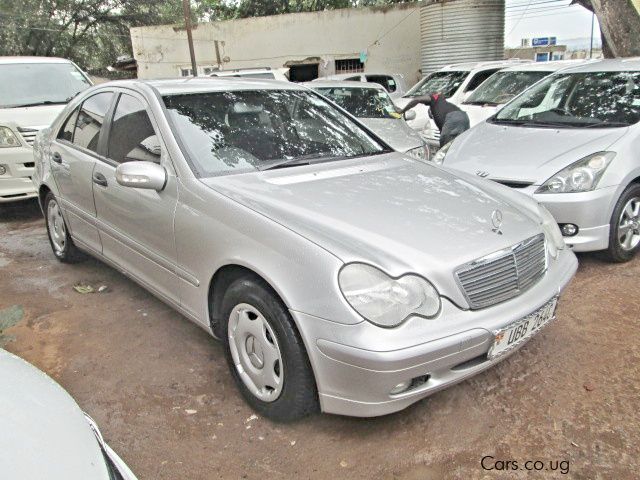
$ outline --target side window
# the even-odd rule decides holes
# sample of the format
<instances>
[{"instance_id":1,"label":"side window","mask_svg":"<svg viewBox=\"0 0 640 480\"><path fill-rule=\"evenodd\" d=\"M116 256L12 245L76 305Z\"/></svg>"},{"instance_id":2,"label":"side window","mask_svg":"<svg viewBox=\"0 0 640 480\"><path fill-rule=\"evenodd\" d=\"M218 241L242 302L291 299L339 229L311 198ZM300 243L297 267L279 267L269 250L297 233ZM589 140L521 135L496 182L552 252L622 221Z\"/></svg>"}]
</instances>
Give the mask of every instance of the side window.
<instances>
[{"instance_id":1,"label":"side window","mask_svg":"<svg viewBox=\"0 0 640 480\"><path fill-rule=\"evenodd\" d=\"M114 94L108 91L103 93L99 93L90 97L84 101L77 117L76 127L73 136L73 143L79 146L95 152L97 152L100 131L104 121L104 118L110 106Z\"/></svg>"},{"instance_id":2,"label":"side window","mask_svg":"<svg viewBox=\"0 0 640 480\"><path fill-rule=\"evenodd\" d=\"M491 69L489 70L485 70L478 73L472 78L465 89L465 92L473 91L481 84L492 75L498 71L498 69Z\"/></svg>"},{"instance_id":3,"label":"side window","mask_svg":"<svg viewBox=\"0 0 640 480\"><path fill-rule=\"evenodd\" d=\"M78 106L69 116L60 130L57 137L58 139L73 142L73 136L79 109Z\"/></svg>"},{"instance_id":4,"label":"side window","mask_svg":"<svg viewBox=\"0 0 640 480\"><path fill-rule=\"evenodd\" d=\"M133 96L126 94L122 94L118 101L111 126L108 142L108 157L118 163L134 161L148 161L160 163L161 149L159 140L154 130L144 104Z\"/></svg>"}]
</instances>

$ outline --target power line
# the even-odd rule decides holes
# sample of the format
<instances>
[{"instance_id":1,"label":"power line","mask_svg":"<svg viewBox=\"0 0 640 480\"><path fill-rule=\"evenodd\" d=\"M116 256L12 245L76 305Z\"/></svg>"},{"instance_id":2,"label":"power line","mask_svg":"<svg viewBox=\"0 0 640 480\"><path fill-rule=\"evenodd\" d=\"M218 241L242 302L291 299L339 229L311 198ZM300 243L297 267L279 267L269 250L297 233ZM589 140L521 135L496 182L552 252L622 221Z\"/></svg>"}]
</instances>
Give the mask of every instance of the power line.
<instances>
[{"instance_id":1,"label":"power line","mask_svg":"<svg viewBox=\"0 0 640 480\"><path fill-rule=\"evenodd\" d=\"M566 0L545 0L541 1L532 2L530 6L534 6L546 4L551 4L560 2ZM505 6L505 10L509 10L511 9L524 7L528 4L525 2L521 3L513 4L509 4Z\"/></svg>"}]
</instances>

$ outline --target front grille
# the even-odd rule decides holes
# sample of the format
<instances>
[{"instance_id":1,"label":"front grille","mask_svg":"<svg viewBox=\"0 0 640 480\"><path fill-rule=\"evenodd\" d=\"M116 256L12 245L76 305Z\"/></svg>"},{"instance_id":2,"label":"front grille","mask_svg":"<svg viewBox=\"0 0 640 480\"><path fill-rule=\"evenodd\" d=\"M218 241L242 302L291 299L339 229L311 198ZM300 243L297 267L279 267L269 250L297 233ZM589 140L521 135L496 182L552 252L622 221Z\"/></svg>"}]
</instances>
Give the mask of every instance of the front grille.
<instances>
[{"instance_id":1,"label":"front grille","mask_svg":"<svg viewBox=\"0 0 640 480\"><path fill-rule=\"evenodd\" d=\"M35 139L36 136L39 130L38 129L30 128L18 127L18 130L25 141L31 146L33 146Z\"/></svg>"},{"instance_id":2,"label":"front grille","mask_svg":"<svg viewBox=\"0 0 640 480\"><path fill-rule=\"evenodd\" d=\"M456 270L455 274L459 284L471 308L476 309L488 307L517 296L535 284L544 274L547 268L546 259L545 239L543 234L539 234L524 241L512 247L494 253L462 266Z\"/></svg>"}]
</instances>

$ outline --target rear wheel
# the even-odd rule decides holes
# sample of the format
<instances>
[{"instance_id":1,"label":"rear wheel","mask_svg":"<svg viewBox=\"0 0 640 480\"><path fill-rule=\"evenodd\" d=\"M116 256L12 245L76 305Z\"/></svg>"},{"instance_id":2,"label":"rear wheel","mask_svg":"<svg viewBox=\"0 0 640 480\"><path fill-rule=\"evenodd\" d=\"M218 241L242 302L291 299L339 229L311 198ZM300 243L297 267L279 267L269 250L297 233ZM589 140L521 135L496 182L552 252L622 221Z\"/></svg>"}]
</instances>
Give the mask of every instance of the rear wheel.
<instances>
[{"instance_id":1,"label":"rear wheel","mask_svg":"<svg viewBox=\"0 0 640 480\"><path fill-rule=\"evenodd\" d=\"M48 237L54 254L58 260L67 263L75 263L83 260L85 256L75 245L69 234L68 229L62 214L61 208L55 196L50 192L46 195L44 204L45 218Z\"/></svg>"},{"instance_id":2,"label":"rear wheel","mask_svg":"<svg viewBox=\"0 0 640 480\"><path fill-rule=\"evenodd\" d=\"M611 261L618 262L625 262L631 260L635 254L640 248L640 185L634 184L627 188L618 201L615 208L611 219L609 244L607 255Z\"/></svg>"},{"instance_id":3,"label":"rear wheel","mask_svg":"<svg viewBox=\"0 0 640 480\"><path fill-rule=\"evenodd\" d=\"M285 305L263 281L252 277L245 277L237 280L229 286L222 300L222 336L225 346L225 353L232 375L246 401L259 413L275 421L294 421L318 410L317 392L313 375L304 345Z\"/></svg>"}]
</instances>

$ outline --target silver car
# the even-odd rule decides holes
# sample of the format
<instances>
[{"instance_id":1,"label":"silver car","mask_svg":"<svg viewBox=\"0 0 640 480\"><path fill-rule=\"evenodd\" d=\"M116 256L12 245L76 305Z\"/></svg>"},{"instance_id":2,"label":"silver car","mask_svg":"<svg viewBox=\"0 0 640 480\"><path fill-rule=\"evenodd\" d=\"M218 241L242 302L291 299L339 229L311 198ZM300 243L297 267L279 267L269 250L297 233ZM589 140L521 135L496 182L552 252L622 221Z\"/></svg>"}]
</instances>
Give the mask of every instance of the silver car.
<instances>
[{"instance_id":1,"label":"silver car","mask_svg":"<svg viewBox=\"0 0 640 480\"><path fill-rule=\"evenodd\" d=\"M557 298L577 270L577 259L565 245L553 217L534 201L497 184L421 162L391 150L333 103L305 87L267 80L193 79L142 82L128 81L98 85L75 99L36 143L36 181L53 252L60 261L74 262L86 252L121 270L223 342L231 372L245 399L261 414L276 420L293 420L317 410L345 415L374 416L397 411L432 393L486 369L512 353L554 318Z\"/></svg>"},{"instance_id":2,"label":"silver car","mask_svg":"<svg viewBox=\"0 0 640 480\"><path fill-rule=\"evenodd\" d=\"M18 357L0 348L0 408L3 428L0 437L0 463L3 473L2 478L21 480L135 480L135 476L122 460L105 442L94 421L83 412L71 396L52 379L32 365Z\"/></svg>"},{"instance_id":3,"label":"silver car","mask_svg":"<svg viewBox=\"0 0 640 480\"><path fill-rule=\"evenodd\" d=\"M360 120L363 124L395 150L410 155L419 160L427 161L429 157L429 149L426 143L418 133L410 127L402 116L398 114L395 105L384 88L377 84L348 81L315 81L305 84L311 88L329 99ZM411 119L415 117L415 112L411 109L408 113Z\"/></svg>"},{"instance_id":4,"label":"silver car","mask_svg":"<svg viewBox=\"0 0 640 480\"><path fill-rule=\"evenodd\" d=\"M452 168L495 180L531 196L548 208L560 225L567 244L577 252L605 250L610 260L618 262L629 261L640 248L640 112L640 58L589 62L563 70L546 78L516 98L490 119L467 132L434 156L434 160Z\"/></svg>"}]
</instances>

